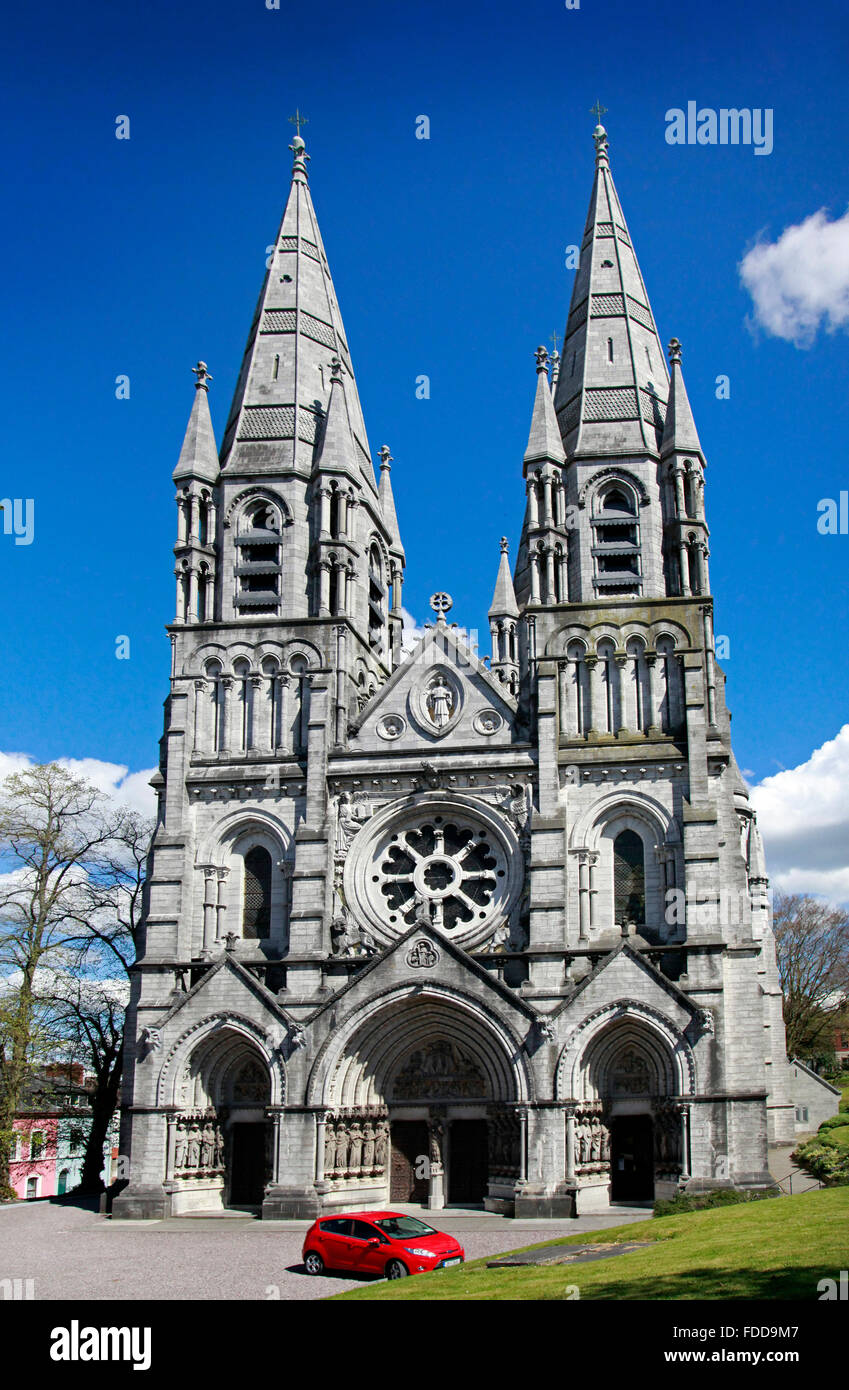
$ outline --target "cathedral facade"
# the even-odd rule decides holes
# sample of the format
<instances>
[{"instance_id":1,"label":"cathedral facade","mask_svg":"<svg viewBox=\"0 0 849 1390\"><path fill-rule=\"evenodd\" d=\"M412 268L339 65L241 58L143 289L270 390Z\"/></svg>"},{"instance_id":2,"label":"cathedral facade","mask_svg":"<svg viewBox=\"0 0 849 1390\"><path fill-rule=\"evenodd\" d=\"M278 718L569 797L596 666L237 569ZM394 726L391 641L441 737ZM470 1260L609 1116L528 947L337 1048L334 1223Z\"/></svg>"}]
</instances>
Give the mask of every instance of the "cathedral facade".
<instances>
[{"instance_id":1,"label":"cathedral facade","mask_svg":"<svg viewBox=\"0 0 849 1390\"><path fill-rule=\"evenodd\" d=\"M766 1184L768 1143L794 1139L781 1003L761 838L731 746L724 676L715 659L703 455L673 338L667 363L610 169L606 132L598 126L593 190L560 358L539 350L524 473L525 515L515 567L495 550L490 657L481 661L449 619L451 596L433 593L433 620L412 652L402 651L403 550L385 446L373 463L339 307L309 191L304 140L295 137L292 182L220 449L210 424L207 366L198 363L194 404L177 468L176 612L146 904L127 1029L122 1145L131 1174L114 1212L142 1217L246 1205L274 1218L410 1203L478 1203L510 1215L570 1215L690 1189Z\"/></svg>"}]
</instances>

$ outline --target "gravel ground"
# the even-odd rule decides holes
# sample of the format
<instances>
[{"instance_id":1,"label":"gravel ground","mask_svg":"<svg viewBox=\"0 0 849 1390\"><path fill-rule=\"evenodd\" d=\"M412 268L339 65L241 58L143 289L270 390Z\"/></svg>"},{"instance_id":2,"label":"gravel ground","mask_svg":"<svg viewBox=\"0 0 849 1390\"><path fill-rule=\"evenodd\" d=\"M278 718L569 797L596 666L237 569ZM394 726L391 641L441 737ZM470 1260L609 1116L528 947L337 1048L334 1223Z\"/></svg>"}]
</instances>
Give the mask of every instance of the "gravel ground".
<instances>
[{"instance_id":1,"label":"gravel ground","mask_svg":"<svg viewBox=\"0 0 849 1390\"><path fill-rule=\"evenodd\" d=\"M266 1222L238 1214L144 1222L113 1221L80 1202L45 1200L0 1206L0 1279L33 1279L35 1300L197 1300L295 1300L323 1298L358 1281L350 1273L309 1278L301 1265L302 1239L310 1221ZM613 1214L569 1220L515 1221L493 1214L463 1209L429 1213L417 1208L401 1208L456 1236L465 1247L467 1259L499 1254L536 1242L645 1219L648 1209L620 1207Z\"/></svg>"}]
</instances>

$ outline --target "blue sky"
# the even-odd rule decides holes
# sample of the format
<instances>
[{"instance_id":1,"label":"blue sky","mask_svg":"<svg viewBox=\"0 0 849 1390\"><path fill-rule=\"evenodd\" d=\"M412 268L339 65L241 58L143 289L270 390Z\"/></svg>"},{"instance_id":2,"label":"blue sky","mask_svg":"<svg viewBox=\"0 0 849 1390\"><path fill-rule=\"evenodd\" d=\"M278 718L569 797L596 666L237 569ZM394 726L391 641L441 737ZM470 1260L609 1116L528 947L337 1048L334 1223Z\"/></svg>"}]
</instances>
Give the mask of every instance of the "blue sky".
<instances>
[{"instance_id":1,"label":"blue sky","mask_svg":"<svg viewBox=\"0 0 849 1390\"><path fill-rule=\"evenodd\" d=\"M817 501L849 487L849 341L843 323L800 347L758 325L737 265L760 238L771 244L822 208L833 222L849 203L849 127L845 91L849 25L841 3L787 4L596 3L436 3L265 7L264 0L208 0L203 6L48 4L4 18L5 215L0 226L5 285L1 372L5 398L2 495L35 500L33 544L0 535L7 676L0 691L0 747L37 757L96 758L142 770L155 762L168 672L175 522L171 476L193 397L191 365L202 356L215 377L210 403L220 439L259 285L288 187L292 110L306 111L312 190L344 316L373 451L388 441L394 454L393 483L408 563L405 605L423 622L432 590L449 589L458 623L484 632L502 533L516 546L523 510L521 471L534 387L533 348L563 328L572 284L563 248L580 240L592 181L591 104L603 101L613 170L663 340L682 339L686 382L708 461L706 496L717 631L729 637L728 689L737 757L754 781L801 763L838 732L846 717L848 537L817 533ZM688 102L774 110L774 152L758 158L751 147L670 146L664 139L666 110ZM116 115L130 116L131 140L114 139ZM431 117L431 140L415 140L417 115ZM115 376L130 376L130 400L115 400ZM415 399L415 378L431 377L431 400ZM115 660L117 636L130 636L131 660ZM716 400L716 375L730 377L731 399ZM814 238L809 273L822 273Z\"/></svg>"}]
</instances>

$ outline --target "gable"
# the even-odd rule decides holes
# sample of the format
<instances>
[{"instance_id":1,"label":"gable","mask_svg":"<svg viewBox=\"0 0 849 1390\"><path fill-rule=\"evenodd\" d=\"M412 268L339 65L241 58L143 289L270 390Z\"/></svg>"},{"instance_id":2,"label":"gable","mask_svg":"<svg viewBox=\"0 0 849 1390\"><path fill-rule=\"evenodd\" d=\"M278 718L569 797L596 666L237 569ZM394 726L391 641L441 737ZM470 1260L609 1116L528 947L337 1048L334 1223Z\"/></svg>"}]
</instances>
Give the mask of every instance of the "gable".
<instances>
[{"instance_id":1,"label":"gable","mask_svg":"<svg viewBox=\"0 0 849 1390\"><path fill-rule=\"evenodd\" d=\"M600 963L579 985L575 993L555 1013L575 1021L601 1007L618 1001L635 1000L665 1015L682 1030L703 1012L697 1004L631 947L623 943Z\"/></svg>"},{"instance_id":2,"label":"gable","mask_svg":"<svg viewBox=\"0 0 849 1390\"><path fill-rule=\"evenodd\" d=\"M411 658L401 664L363 710L352 729L351 746L367 751L386 753L395 746L402 752L413 750L436 750L444 743L481 748L510 746L516 738L517 704L506 687L494 677L449 628L441 624L429 630Z\"/></svg>"}]
</instances>

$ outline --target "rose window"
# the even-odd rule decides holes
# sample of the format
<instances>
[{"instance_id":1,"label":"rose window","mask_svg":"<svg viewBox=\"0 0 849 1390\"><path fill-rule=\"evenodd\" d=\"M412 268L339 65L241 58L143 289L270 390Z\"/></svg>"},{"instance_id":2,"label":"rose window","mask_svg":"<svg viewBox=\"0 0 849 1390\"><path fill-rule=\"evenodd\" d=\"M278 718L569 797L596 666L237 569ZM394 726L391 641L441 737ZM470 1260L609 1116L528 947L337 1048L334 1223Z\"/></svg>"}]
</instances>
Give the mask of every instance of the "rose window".
<instances>
[{"instance_id":1,"label":"rose window","mask_svg":"<svg viewBox=\"0 0 849 1390\"><path fill-rule=\"evenodd\" d=\"M470 928L489 916L494 898L503 895L506 866L503 850L489 831L448 816L437 815L419 826L407 828L393 835L378 859L373 877L389 911L389 922L402 927L414 923L418 901L428 901L432 922L444 930Z\"/></svg>"}]
</instances>

